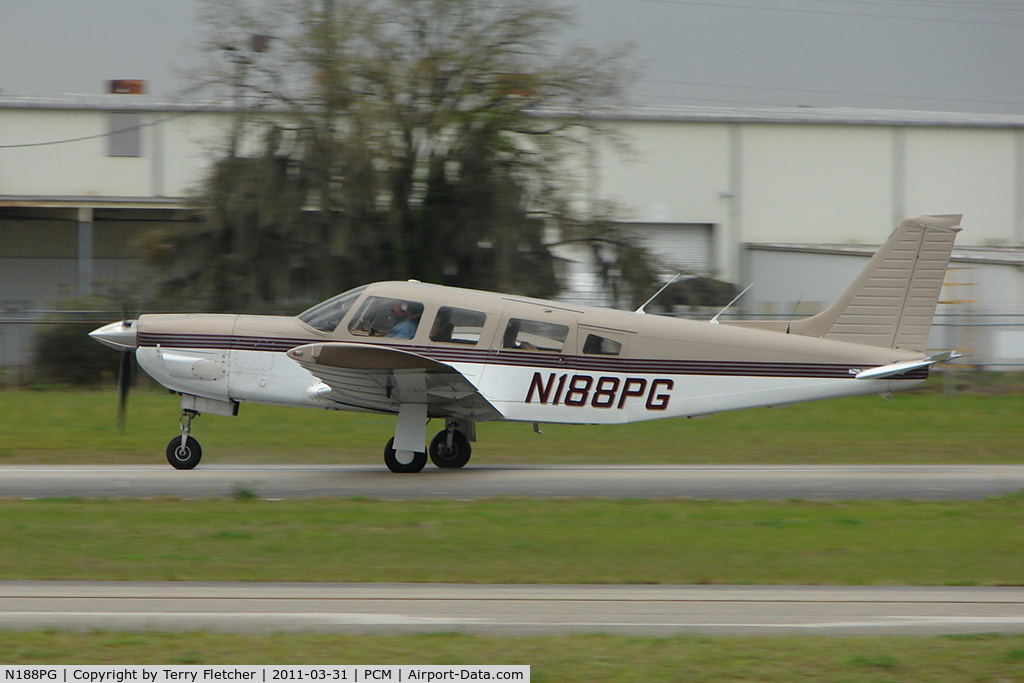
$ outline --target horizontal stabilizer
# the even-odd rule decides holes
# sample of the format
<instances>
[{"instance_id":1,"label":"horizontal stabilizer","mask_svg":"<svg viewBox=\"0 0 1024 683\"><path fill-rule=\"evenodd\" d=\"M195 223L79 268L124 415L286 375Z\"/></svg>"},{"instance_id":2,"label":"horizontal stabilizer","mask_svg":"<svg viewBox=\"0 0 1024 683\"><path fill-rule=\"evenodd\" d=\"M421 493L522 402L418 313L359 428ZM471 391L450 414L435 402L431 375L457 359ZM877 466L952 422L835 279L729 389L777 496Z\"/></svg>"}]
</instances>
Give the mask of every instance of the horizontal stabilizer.
<instances>
[{"instance_id":1,"label":"horizontal stabilizer","mask_svg":"<svg viewBox=\"0 0 1024 683\"><path fill-rule=\"evenodd\" d=\"M855 379L877 379L901 375L914 370L962 357L957 351L948 351L936 354L924 359L899 362L860 371L855 375Z\"/></svg>"}]
</instances>

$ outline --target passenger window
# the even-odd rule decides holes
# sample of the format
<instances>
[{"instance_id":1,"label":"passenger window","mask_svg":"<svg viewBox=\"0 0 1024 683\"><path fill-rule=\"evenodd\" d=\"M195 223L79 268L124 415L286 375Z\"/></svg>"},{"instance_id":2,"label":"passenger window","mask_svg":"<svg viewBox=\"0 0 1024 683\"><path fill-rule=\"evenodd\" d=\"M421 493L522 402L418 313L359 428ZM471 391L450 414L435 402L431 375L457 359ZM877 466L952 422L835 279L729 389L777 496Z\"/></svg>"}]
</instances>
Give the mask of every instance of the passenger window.
<instances>
[{"instance_id":1,"label":"passenger window","mask_svg":"<svg viewBox=\"0 0 1024 683\"><path fill-rule=\"evenodd\" d=\"M589 334L586 339L583 348L583 354L615 355L619 355L621 351L622 345L620 342L593 334Z\"/></svg>"},{"instance_id":2,"label":"passenger window","mask_svg":"<svg viewBox=\"0 0 1024 683\"><path fill-rule=\"evenodd\" d=\"M423 310L423 303L399 299L373 296L367 298L349 325L349 330L353 335L405 339L411 339L415 335Z\"/></svg>"},{"instance_id":3,"label":"passenger window","mask_svg":"<svg viewBox=\"0 0 1024 683\"><path fill-rule=\"evenodd\" d=\"M486 318L486 314L482 312L445 306L439 309L431 329L430 337L431 341L474 345L478 344Z\"/></svg>"},{"instance_id":4,"label":"passenger window","mask_svg":"<svg viewBox=\"0 0 1024 683\"><path fill-rule=\"evenodd\" d=\"M558 352L562 350L568 333L568 326L558 324L512 318L508 324L503 337L503 347L513 349L549 351Z\"/></svg>"}]
</instances>

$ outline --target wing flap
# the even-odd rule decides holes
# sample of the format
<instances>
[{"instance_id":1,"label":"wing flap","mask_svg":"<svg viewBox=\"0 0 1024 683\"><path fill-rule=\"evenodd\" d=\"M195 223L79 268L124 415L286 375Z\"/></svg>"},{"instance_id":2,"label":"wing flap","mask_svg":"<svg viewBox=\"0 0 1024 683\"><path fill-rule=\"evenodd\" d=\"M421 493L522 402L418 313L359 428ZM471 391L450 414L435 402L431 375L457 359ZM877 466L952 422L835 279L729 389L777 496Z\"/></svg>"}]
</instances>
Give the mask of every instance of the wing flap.
<instances>
[{"instance_id":1,"label":"wing flap","mask_svg":"<svg viewBox=\"0 0 1024 683\"><path fill-rule=\"evenodd\" d=\"M428 407L428 414L432 416L454 416L474 420L500 419L501 414L479 393L475 385L455 367L406 350L377 345L341 342L326 342L298 346L286 354L330 388L330 392L316 391L318 397L344 404L382 412L397 412L402 403L425 403Z\"/></svg>"}]
</instances>

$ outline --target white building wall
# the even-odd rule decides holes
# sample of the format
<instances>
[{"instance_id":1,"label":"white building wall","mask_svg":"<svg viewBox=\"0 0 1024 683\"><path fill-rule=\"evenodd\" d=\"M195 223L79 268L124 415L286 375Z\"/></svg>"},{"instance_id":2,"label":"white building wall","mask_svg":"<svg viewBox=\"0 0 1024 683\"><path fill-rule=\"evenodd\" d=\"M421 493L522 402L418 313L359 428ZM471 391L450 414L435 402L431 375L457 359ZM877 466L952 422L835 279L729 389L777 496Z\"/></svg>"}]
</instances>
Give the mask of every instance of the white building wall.
<instances>
[{"instance_id":1,"label":"white building wall","mask_svg":"<svg viewBox=\"0 0 1024 683\"><path fill-rule=\"evenodd\" d=\"M715 226L716 276L732 280L744 279L737 253L738 244L756 242L880 244L903 217L925 214L963 213L965 232L957 239L960 245L990 246L1024 244L1024 135L1018 126L997 127L890 124L859 124L739 121L731 123L660 120L616 122L616 128L629 143L628 154L604 146L599 157L598 196L612 200L624 210L617 216L626 222L705 223Z\"/></svg>"},{"instance_id":2,"label":"white building wall","mask_svg":"<svg viewBox=\"0 0 1024 683\"><path fill-rule=\"evenodd\" d=\"M141 111L141 143L139 156L108 156L108 111L96 109L13 108L0 110L0 196L67 198L71 197L120 198L139 198L182 197L188 195L200 180L214 157L213 152L221 149L232 121L230 113L213 111Z\"/></svg>"},{"instance_id":3,"label":"white building wall","mask_svg":"<svg viewBox=\"0 0 1024 683\"><path fill-rule=\"evenodd\" d=\"M0 145L34 145L26 147L6 148L0 151L0 194L37 196L44 195L66 196L76 194L95 194L97 182L109 183L96 166L103 155L104 138L94 138L71 143L40 145L36 143L83 138L100 135L103 131L97 126L103 115L98 112L78 113L71 115L60 111L24 109L3 110L3 118L0 127Z\"/></svg>"},{"instance_id":4,"label":"white building wall","mask_svg":"<svg viewBox=\"0 0 1024 683\"><path fill-rule=\"evenodd\" d=\"M186 196L193 193L217 156L222 156L226 151L226 143L232 124L231 116L227 113L207 112L199 116L169 117L153 132L162 136L163 156L162 160L164 193L168 196Z\"/></svg>"},{"instance_id":5,"label":"white building wall","mask_svg":"<svg viewBox=\"0 0 1024 683\"><path fill-rule=\"evenodd\" d=\"M880 243L892 229L892 180L893 174L892 131L885 127L874 127L772 124L745 126L743 139L741 204L744 242L839 242L851 240Z\"/></svg>"},{"instance_id":6,"label":"white building wall","mask_svg":"<svg viewBox=\"0 0 1024 683\"><path fill-rule=\"evenodd\" d=\"M623 210L617 217L626 222L653 223L696 223L719 224L726 222L728 211L725 195L730 191L729 170L729 128L727 124L702 124L683 126L647 121L625 121L616 123L615 130L626 141L624 149L607 144L602 146L599 159L598 195L613 202Z\"/></svg>"},{"instance_id":7,"label":"white building wall","mask_svg":"<svg viewBox=\"0 0 1024 683\"><path fill-rule=\"evenodd\" d=\"M920 128L908 130L906 134L905 209L908 215L927 213L964 213L965 232L957 238L960 245L994 246L1018 243L1015 237L1016 188L1022 181L1017 168L1016 131L995 129Z\"/></svg>"}]
</instances>

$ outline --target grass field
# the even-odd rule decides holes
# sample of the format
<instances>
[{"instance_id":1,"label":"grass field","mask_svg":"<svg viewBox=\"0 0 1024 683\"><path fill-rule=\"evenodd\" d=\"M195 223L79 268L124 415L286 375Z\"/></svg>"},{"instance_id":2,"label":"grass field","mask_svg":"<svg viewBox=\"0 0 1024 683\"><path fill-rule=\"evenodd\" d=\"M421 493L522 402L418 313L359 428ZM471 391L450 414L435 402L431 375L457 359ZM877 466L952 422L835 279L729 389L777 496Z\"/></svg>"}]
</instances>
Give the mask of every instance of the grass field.
<instances>
[{"instance_id":1,"label":"grass field","mask_svg":"<svg viewBox=\"0 0 1024 683\"><path fill-rule=\"evenodd\" d=\"M535 435L529 424L487 423L479 425L473 463L859 463L1015 463L1024 461L1024 393L966 394L948 398L934 392L897 394L891 402L871 396L795 405L781 410L758 409L721 414L702 420L675 419L616 426L544 425L544 435ZM0 442L0 463L160 463L167 441L178 432L178 399L164 392L140 391L132 395L126 432L120 435L115 428L116 397L113 392L44 391L0 391L0 419L4 437ZM394 417L245 404L237 417L203 416L194 422L193 434L202 442L206 462L380 463L383 445L393 433ZM443 427L439 420L427 433Z\"/></svg>"},{"instance_id":2,"label":"grass field","mask_svg":"<svg viewBox=\"0 0 1024 683\"><path fill-rule=\"evenodd\" d=\"M450 634L412 636L236 635L196 633L174 634L99 633L83 634L54 632L19 634L0 631L0 662L7 664L70 662L77 664L327 664L530 664L533 683L615 683L722 682L796 683L810 681L865 683L896 681L903 683L1008 683L1024 679L1024 636L880 637L825 637L817 636L749 638L685 636L666 638L590 636L495 638Z\"/></svg>"},{"instance_id":3,"label":"grass field","mask_svg":"<svg viewBox=\"0 0 1024 683\"><path fill-rule=\"evenodd\" d=\"M0 579L530 583L1024 585L1024 497L1017 495L978 502L855 501L842 503L597 500L490 499L481 501L261 500L53 500L0 502Z\"/></svg>"}]
</instances>

